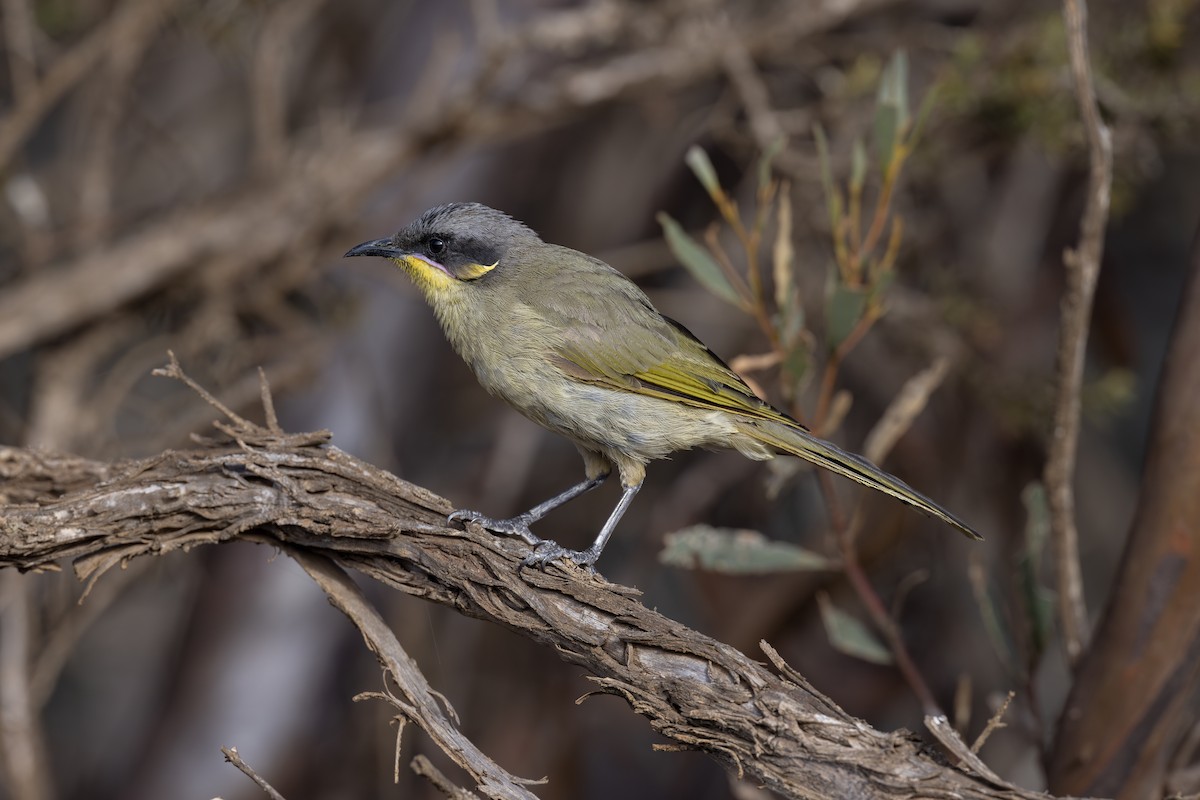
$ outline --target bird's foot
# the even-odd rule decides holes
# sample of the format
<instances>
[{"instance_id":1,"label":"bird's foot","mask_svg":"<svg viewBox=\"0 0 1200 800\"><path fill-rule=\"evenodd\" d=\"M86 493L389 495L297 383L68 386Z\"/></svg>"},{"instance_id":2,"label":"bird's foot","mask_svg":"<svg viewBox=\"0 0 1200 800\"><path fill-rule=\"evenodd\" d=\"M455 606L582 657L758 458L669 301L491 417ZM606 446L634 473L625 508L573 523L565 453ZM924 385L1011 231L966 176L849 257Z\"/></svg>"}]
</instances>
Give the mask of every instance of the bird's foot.
<instances>
[{"instance_id":1,"label":"bird's foot","mask_svg":"<svg viewBox=\"0 0 1200 800\"><path fill-rule=\"evenodd\" d=\"M589 573L595 572L595 563L601 553L593 547L580 551L565 548L551 540L541 540L534 547L534 551L521 562L521 567L535 567L544 571L548 564L561 558L565 558Z\"/></svg>"},{"instance_id":2,"label":"bird's foot","mask_svg":"<svg viewBox=\"0 0 1200 800\"><path fill-rule=\"evenodd\" d=\"M529 525L532 520L530 516L525 513L509 519L494 519L475 511L464 509L460 509L451 513L448 517L449 522L466 521L474 522L492 532L505 535L516 536L536 548L544 541L531 532Z\"/></svg>"}]
</instances>

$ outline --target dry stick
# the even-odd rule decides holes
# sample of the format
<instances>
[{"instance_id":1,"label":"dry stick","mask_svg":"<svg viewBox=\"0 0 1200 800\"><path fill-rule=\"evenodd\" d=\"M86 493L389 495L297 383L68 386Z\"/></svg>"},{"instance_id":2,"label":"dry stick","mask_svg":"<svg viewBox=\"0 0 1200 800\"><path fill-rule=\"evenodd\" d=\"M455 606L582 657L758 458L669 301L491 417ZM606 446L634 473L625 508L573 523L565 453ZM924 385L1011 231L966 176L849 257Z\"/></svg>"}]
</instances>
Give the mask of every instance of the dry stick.
<instances>
[{"instance_id":1,"label":"dry stick","mask_svg":"<svg viewBox=\"0 0 1200 800\"><path fill-rule=\"evenodd\" d=\"M227 762L231 763L246 775L273 800L286 800L283 795L276 790L264 779L255 772L240 756L236 747L222 747L221 751L225 756Z\"/></svg>"},{"instance_id":2,"label":"dry stick","mask_svg":"<svg viewBox=\"0 0 1200 800\"><path fill-rule=\"evenodd\" d=\"M1005 698L971 746L972 753L978 753L987 740L994 731L1005 726L1002 720L1015 696L1015 692L1010 690L1007 694Z\"/></svg>"},{"instance_id":3,"label":"dry stick","mask_svg":"<svg viewBox=\"0 0 1200 800\"><path fill-rule=\"evenodd\" d=\"M423 755L418 755L413 758L410 766L414 773L426 779L439 791L452 800L477 800L478 796L454 784Z\"/></svg>"},{"instance_id":4,"label":"dry stick","mask_svg":"<svg viewBox=\"0 0 1200 800\"><path fill-rule=\"evenodd\" d=\"M1077 247L1064 253L1067 283L1061 311L1062 318L1057 362L1058 382L1053 428L1044 476L1048 494L1060 616L1066 650L1071 664L1077 663L1088 638L1086 609L1079 560L1078 532L1075 523L1073 483L1080 418L1080 399L1091 310L1104 244L1104 235L1110 200L1112 153L1111 136L1099 114L1088 56L1085 0L1064 0L1063 6L1071 71L1086 135L1090 159L1089 190Z\"/></svg>"},{"instance_id":5,"label":"dry stick","mask_svg":"<svg viewBox=\"0 0 1200 800\"><path fill-rule=\"evenodd\" d=\"M369 648L375 653L386 673L391 675L404 697L399 703L404 715L416 723L432 737L442 750L477 780L484 795L494 798L507 798L511 800L537 800L522 784L538 782L517 778L504 770L482 752L459 731L448 702L431 688L415 663L402 647L382 617L344 570L328 557L301 548L285 547L284 551L300 565L326 594L333 605L347 615L361 632Z\"/></svg>"}]
</instances>

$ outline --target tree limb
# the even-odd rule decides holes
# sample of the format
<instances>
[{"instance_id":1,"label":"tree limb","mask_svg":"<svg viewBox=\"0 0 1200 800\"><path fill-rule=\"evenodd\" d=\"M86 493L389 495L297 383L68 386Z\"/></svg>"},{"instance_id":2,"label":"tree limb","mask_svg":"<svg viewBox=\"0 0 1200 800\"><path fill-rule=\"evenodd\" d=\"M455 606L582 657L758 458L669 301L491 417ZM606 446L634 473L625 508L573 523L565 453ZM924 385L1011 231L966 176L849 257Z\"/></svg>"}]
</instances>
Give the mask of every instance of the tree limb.
<instances>
[{"instance_id":1,"label":"tree limb","mask_svg":"<svg viewBox=\"0 0 1200 800\"><path fill-rule=\"evenodd\" d=\"M600 691L623 696L660 734L710 754L745 775L789 798L858 797L1043 798L950 766L908 732L882 733L847 715L793 671L781 677L732 648L689 629L643 606L634 590L555 565L550 573L517 569L527 547L474 528L464 531L444 526L450 502L329 446L325 433L285 435L248 425L223 427L234 439L204 442L195 449L106 466L0 447L8 494L25 502L7 507L0 523L0 565L27 570L52 569L60 559L74 559L77 575L89 581L129 559L238 538L280 545L288 552L358 570L400 590L504 626L554 648L561 657L588 670Z\"/></svg>"},{"instance_id":2,"label":"tree limb","mask_svg":"<svg viewBox=\"0 0 1200 800\"><path fill-rule=\"evenodd\" d=\"M1200 228L1192 245L1191 272L1181 301L1159 387L1136 512L1111 595L1093 645L1078 666L1076 679L1064 708L1048 772L1049 784L1061 791L1095 792L1127 798L1161 797L1169 761L1200 713L1200 524L1200 349Z\"/></svg>"}]
</instances>

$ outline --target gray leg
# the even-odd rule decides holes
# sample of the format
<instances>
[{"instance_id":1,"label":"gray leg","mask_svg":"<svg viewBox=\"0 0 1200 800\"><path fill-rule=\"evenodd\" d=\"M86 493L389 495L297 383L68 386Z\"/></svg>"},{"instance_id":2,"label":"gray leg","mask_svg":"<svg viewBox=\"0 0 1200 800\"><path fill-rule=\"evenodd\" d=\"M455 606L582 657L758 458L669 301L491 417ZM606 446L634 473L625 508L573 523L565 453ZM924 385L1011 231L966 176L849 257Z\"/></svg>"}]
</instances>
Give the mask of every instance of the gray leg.
<instances>
[{"instance_id":1,"label":"gray leg","mask_svg":"<svg viewBox=\"0 0 1200 800\"><path fill-rule=\"evenodd\" d=\"M544 541L531 532L529 526L543 517L552 510L600 485L606 479L608 472L587 479L525 512L512 518L499 520L488 517L478 512L464 509L457 510L449 515L448 521L472 521L495 533L518 536L535 548Z\"/></svg>"},{"instance_id":2,"label":"gray leg","mask_svg":"<svg viewBox=\"0 0 1200 800\"><path fill-rule=\"evenodd\" d=\"M549 562L565 556L577 565L590 570L594 569L594 565L617 525L641 487L641 483L624 488L623 494L594 541L590 547L583 551L578 551L567 549L550 540L542 540L536 545L533 553L522 561L522 566L536 566L544 569Z\"/></svg>"}]
</instances>

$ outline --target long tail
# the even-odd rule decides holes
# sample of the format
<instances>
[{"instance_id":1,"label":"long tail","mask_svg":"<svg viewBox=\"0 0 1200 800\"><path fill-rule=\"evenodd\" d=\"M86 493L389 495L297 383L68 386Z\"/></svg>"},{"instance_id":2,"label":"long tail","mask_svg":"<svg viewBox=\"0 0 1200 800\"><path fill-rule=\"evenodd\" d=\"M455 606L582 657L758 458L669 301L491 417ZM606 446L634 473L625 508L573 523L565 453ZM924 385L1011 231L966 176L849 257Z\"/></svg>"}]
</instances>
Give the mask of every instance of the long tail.
<instances>
[{"instance_id":1,"label":"long tail","mask_svg":"<svg viewBox=\"0 0 1200 800\"><path fill-rule=\"evenodd\" d=\"M767 420L748 420L739 426L746 435L780 451L797 456L864 485L898 499L952 526L971 539L982 540L982 536L960 519L892 475L882 470L862 456L847 452L817 437L802 429Z\"/></svg>"}]
</instances>

